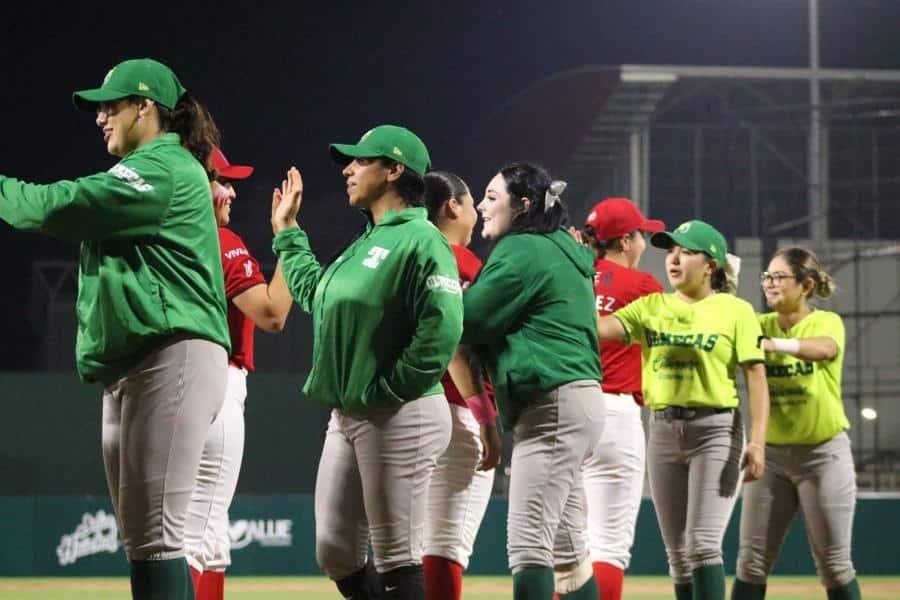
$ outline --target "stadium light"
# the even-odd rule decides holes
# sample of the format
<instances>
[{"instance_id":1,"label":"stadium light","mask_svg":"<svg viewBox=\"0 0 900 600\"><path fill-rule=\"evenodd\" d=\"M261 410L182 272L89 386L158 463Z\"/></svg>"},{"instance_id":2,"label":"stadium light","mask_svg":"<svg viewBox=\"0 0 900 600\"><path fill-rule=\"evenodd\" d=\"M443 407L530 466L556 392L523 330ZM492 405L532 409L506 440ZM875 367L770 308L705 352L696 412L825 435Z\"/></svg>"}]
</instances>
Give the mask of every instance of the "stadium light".
<instances>
[{"instance_id":1,"label":"stadium light","mask_svg":"<svg viewBox=\"0 0 900 600\"><path fill-rule=\"evenodd\" d=\"M861 409L861 416L865 419L871 421L877 419L878 415L876 410L870 407L865 407Z\"/></svg>"}]
</instances>

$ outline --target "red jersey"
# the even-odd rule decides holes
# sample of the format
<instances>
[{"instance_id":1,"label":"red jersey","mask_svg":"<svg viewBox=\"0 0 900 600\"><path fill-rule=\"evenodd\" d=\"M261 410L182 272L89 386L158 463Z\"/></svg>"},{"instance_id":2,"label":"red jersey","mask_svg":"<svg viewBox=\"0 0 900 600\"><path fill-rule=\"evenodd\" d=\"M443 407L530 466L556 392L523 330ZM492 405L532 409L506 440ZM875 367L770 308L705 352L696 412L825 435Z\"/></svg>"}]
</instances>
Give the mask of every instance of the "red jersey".
<instances>
[{"instance_id":1,"label":"red jersey","mask_svg":"<svg viewBox=\"0 0 900 600\"><path fill-rule=\"evenodd\" d=\"M232 353L228 360L233 365L244 368L251 373L254 369L253 357L255 324L231 300L254 285L265 284L266 280L261 273L258 262L250 254L241 238L229 229L219 226L219 239L225 283L225 291L228 302L228 311L227 318L231 339Z\"/></svg>"},{"instance_id":2,"label":"red jersey","mask_svg":"<svg viewBox=\"0 0 900 600\"><path fill-rule=\"evenodd\" d=\"M482 266L482 261L473 253L465 247L451 244L456 260L460 277L460 282L463 289L467 288L476 278ZM458 405L465 407L467 406L451 378L449 372L446 372L441 379L445 394L449 402Z\"/></svg>"},{"instance_id":3,"label":"red jersey","mask_svg":"<svg viewBox=\"0 0 900 600\"><path fill-rule=\"evenodd\" d=\"M596 273L594 281L597 310L601 316L607 315L641 297L652 293L663 292L663 287L651 274L624 267L605 259L598 259L594 266ZM608 341L600 343L601 359L603 374L602 388L604 392L615 394L632 393L639 404L643 403L641 392L641 349L639 344L626 345L617 341Z\"/></svg>"}]
</instances>

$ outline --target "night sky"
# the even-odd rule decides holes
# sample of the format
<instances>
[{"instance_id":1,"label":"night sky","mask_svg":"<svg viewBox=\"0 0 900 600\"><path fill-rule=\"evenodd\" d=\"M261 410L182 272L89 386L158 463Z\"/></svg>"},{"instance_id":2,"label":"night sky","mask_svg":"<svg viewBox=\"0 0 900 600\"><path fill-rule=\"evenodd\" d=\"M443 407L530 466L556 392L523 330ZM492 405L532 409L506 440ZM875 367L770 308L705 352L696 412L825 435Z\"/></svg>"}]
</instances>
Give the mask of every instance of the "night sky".
<instances>
[{"instance_id":1,"label":"night sky","mask_svg":"<svg viewBox=\"0 0 900 600\"><path fill-rule=\"evenodd\" d=\"M408 125L426 141L435 167L452 170L485 120L508 99L540 79L563 70L587 65L677 64L803 67L808 64L807 4L806 0L594 0L575 2L454 2L384 3L375 2L193 3L190 9L167 10L164 3L94 3L57 8L29 2L0 10L5 84L0 99L3 128L0 173L35 182L49 182L105 170L112 164L91 114L80 113L71 105L71 91L98 86L108 69L123 59L150 56L172 66L188 90L208 105L224 134L223 148L232 162L255 165L257 173L239 187L232 224L263 262L269 262L268 205L272 189L289 165L297 165L304 175L305 191L301 219L321 257L327 256L360 226L360 217L346 207L343 180L326 153L329 141L355 141L365 130L381 122ZM820 7L822 67L900 69L900 4L892 0L823 0ZM5 283L0 302L0 324L7 343L0 345L0 370L34 368L35 336L27 320L32 262L37 259L77 259L77 247L39 236L16 231L0 221L0 245ZM487 181L470 180L477 199ZM517 157L497 156L497 165Z\"/></svg>"}]
</instances>

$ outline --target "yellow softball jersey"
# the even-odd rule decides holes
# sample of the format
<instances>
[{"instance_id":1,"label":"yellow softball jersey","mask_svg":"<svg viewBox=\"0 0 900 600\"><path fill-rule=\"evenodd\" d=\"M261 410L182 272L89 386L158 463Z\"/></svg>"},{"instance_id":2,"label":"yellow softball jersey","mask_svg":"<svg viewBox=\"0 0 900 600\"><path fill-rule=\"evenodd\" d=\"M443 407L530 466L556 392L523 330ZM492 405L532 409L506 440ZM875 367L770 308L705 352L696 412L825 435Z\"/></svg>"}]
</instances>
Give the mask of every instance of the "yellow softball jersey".
<instances>
[{"instance_id":1,"label":"yellow softball jersey","mask_svg":"<svg viewBox=\"0 0 900 600\"><path fill-rule=\"evenodd\" d=\"M711 295L695 303L687 303L674 294L651 294L635 301L614 313L626 330L628 343L640 343L642 347L643 394L646 404L655 410L668 406L730 408L740 405L735 384L735 372L739 364L764 361L763 353L758 346L761 330L755 312L749 303L732 295L723 293Z\"/></svg>"},{"instance_id":2,"label":"yellow softball jersey","mask_svg":"<svg viewBox=\"0 0 900 600\"><path fill-rule=\"evenodd\" d=\"M759 320L764 336L775 338L790 338L831 337L838 346L838 353L832 360L813 362L780 353L766 353L765 357L771 404L770 418L767 435L767 443L783 445L806 444L818 444L849 428L849 422L844 411L841 395L841 380L844 355L845 331L841 317L832 311L815 310L786 331L781 330L775 312L759 315Z\"/></svg>"}]
</instances>

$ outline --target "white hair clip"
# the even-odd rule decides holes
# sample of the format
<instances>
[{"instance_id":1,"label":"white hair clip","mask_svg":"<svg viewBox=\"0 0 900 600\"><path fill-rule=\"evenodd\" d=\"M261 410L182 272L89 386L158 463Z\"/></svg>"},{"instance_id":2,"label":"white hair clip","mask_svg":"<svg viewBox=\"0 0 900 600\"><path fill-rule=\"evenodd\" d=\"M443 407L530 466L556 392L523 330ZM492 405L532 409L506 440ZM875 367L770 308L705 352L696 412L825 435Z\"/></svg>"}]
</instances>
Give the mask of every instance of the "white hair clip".
<instances>
[{"instance_id":1,"label":"white hair clip","mask_svg":"<svg viewBox=\"0 0 900 600\"><path fill-rule=\"evenodd\" d=\"M726 276L736 287L738 286L739 276L741 265L741 260L738 256L728 253L726 256L726 264L724 268Z\"/></svg>"},{"instance_id":2,"label":"white hair clip","mask_svg":"<svg viewBox=\"0 0 900 600\"><path fill-rule=\"evenodd\" d=\"M553 180L545 193L544 204L544 212L547 212L560 201L560 196L567 186L567 182L560 180Z\"/></svg>"}]
</instances>

